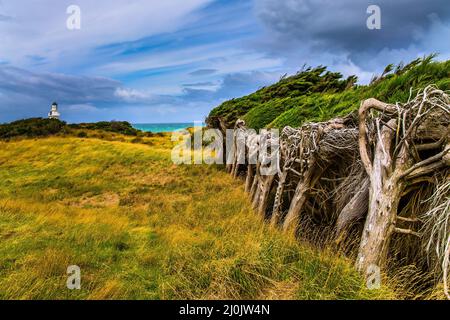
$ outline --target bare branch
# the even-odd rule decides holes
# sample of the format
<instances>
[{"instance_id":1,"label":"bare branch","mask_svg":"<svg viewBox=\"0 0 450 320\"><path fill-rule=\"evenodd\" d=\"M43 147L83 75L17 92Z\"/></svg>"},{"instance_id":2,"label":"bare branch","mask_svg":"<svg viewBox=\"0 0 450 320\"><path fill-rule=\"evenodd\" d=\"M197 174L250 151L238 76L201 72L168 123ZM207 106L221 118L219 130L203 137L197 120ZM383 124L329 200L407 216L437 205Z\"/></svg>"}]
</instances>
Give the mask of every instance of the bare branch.
<instances>
[{"instance_id":1,"label":"bare branch","mask_svg":"<svg viewBox=\"0 0 450 320\"><path fill-rule=\"evenodd\" d=\"M409 229L395 228L395 232L397 233L411 235L415 236L420 238L421 236L421 234L417 232L413 231Z\"/></svg>"},{"instance_id":2,"label":"bare branch","mask_svg":"<svg viewBox=\"0 0 450 320\"><path fill-rule=\"evenodd\" d=\"M369 155L367 133L367 126L366 122L368 114L370 110L374 109L378 111L386 113L393 114L397 113L397 107L387 104L375 99L371 98L362 102L359 112L359 142L361 158L367 173L370 176L373 169L372 166L372 162ZM392 129L391 125L388 127Z\"/></svg>"},{"instance_id":3,"label":"bare branch","mask_svg":"<svg viewBox=\"0 0 450 320\"><path fill-rule=\"evenodd\" d=\"M408 181L409 185L412 185L424 183L431 183L429 184L435 183L435 181L432 177L420 176L419 177L412 179L411 179Z\"/></svg>"},{"instance_id":4,"label":"bare branch","mask_svg":"<svg viewBox=\"0 0 450 320\"><path fill-rule=\"evenodd\" d=\"M404 222L408 222L412 223L419 222L423 222L420 219L416 218L410 218L398 216L397 219Z\"/></svg>"},{"instance_id":5,"label":"bare branch","mask_svg":"<svg viewBox=\"0 0 450 320\"><path fill-rule=\"evenodd\" d=\"M403 173L399 178L400 179L406 178L407 179L413 178L417 177L417 174L413 174L413 172L421 168L427 167L429 165L439 161L440 162L444 165L446 164L440 160L450 151L450 149L446 149L438 154L414 165ZM440 167L439 164L437 167Z\"/></svg>"},{"instance_id":6,"label":"bare branch","mask_svg":"<svg viewBox=\"0 0 450 320\"><path fill-rule=\"evenodd\" d=\"M445 141L447 137L445 134L440 140L432 143L417 145L415 147L417 151L422 151L433 150L441 147Z\"/></svg>"}]
</instances>

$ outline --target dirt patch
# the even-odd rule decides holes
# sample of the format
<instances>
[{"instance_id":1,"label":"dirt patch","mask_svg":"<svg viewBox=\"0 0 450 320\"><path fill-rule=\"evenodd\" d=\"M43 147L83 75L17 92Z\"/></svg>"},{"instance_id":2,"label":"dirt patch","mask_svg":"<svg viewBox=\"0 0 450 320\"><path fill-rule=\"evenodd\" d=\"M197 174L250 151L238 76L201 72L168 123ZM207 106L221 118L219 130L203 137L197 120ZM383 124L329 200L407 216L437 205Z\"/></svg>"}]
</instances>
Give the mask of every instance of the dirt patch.
<instances>
[{"instance_id":1,"label":"dirt patch","mask_svg":"<svg viewBox=\"0 0 450 320\"><path fill-rule=\"evenodd\" d=\"M82 208L89 207L98 207L102 208L107 207L115 207L119 205L120 199L119 195L115 193L110 192L90 197L83 196L80 200L76 201L70 201L69 205L78 207Z\"/></svg>"}]
</instances>

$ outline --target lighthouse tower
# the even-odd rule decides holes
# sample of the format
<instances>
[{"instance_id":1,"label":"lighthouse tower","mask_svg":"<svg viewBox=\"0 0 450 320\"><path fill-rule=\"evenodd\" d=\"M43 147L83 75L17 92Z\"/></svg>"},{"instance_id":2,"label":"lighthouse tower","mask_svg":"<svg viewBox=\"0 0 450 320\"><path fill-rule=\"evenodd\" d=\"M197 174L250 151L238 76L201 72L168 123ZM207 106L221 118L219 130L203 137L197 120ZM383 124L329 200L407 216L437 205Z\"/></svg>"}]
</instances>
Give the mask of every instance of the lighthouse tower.
<instances>
[{"instance_id":1,"label":"lighthouse tower","mask_svg":"<svg viewBox=\"0 0 450 320\"><path fill-rule=\"evenodd\" d=\"M59 119L60 115L60 114L57 109L58 108L58 104L55 102L54 102L51 107L51 110L49 114L48 115L49 119Z\"/></svg>"}]
</instances>

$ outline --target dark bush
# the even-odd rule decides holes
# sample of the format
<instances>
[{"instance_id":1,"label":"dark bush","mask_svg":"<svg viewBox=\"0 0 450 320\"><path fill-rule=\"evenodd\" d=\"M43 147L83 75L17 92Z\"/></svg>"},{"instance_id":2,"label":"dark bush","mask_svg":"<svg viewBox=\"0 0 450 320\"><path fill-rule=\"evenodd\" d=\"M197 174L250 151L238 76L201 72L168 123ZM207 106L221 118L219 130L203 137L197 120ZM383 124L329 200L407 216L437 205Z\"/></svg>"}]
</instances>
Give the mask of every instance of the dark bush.
<instances>
[{"instance_id":1,"label":"dark bush","mask_svg":"<svg viewBox=\"0 0 450 320\"><path fill-rule=\"evenodd\" d=\"M80 138L86 138L87 137L87 133L83 131L80 132L76 135Z\"/></svg>"},{"instance_id":2,"label":"dark bush","mask_svg":"<svg viewBox=\"0 0 450 320\"><path fill-rule=\"evenodd\" d=\"M143 142L143 139L141 137L137 137L133 139L132 138L131 143L139 144Z\"/></svg>"},{"instance_id":3,"label":"dark bush","mask_svg":"<svg viewBox=\"0 0 450 320\"><path fill-rule=\"evenodd\" d=\"M113 121L109 122L103 121L104 122L90 123L72 124L68 126L74 129L101 130L131 136L137 136L140 131L133 128L129 122L121 121Z\"/></svg>"},{"instance_id":4,"label":"dark bush","mask_svg":"<svg viewBox=\"0 0 450 320\"><path fill-rule=\"evenodd\" d=\"M63 131L66 126L65 122L59 120L53 119L32 118L30 119L20 120L8 124L4 124L0 125L0 139L6 139L14 137L22 136L27 137L38 137L54 135Z\"/></svg>"}]
</instances>

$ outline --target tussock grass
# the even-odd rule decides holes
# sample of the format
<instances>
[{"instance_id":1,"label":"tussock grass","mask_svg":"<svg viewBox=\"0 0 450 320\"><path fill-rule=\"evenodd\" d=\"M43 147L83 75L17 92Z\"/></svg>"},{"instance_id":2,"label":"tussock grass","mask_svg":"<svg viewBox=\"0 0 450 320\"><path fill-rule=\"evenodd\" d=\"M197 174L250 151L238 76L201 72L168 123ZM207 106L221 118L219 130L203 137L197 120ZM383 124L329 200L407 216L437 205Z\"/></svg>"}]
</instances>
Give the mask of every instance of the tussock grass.
<instances>
[{"instance_id":1,"label":"tussock grass","mask_svg":"<svg viewBox=\"0 0 450 320\"><path fill-rule=\"evenodd\" d=\"M395 298L392 292L384 287L380 290L370 291L366 289L362 280L351 266L351 262L325 251L321 252L284 235L269 226L253 213L241 183L232 179L221 168L212 166L174 166L170 161L170 139L163 137L144 138L143 143L131 143L131 138L108 135L108 141L90 138L56 137L37 140L22 140L0 143L0 299L243 299L360 299ZM79 265L82 272L82 289L76 292L66 289L66 270L69 265Z\"/></svg>"}]
</instances>

